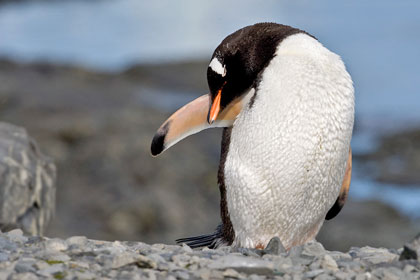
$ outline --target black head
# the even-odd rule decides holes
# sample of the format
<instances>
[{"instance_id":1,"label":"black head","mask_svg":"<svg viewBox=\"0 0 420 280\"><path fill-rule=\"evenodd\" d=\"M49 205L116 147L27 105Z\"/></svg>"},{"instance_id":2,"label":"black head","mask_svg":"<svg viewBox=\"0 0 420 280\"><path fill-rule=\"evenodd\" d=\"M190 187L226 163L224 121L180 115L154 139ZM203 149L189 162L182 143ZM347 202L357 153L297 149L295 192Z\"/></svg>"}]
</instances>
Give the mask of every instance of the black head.
<instances>
[{"instance_id":1,"label":"black head","mask_svg":"<svg viewBox=\"0 0 420 280\"><path fill-rule=\"evenodd\" d=\"M226 37L216 49L213 54L207 72L207 76L212 105L214 103L217 95L221 92L220 103L220 111L222 111L231 101L245 93L250 89L257 86L260 74L274 56L277 47L283 39L293 34L305 32L288 26L274 23L260 23L243 28Z\"/></svg>"}]
</instances>

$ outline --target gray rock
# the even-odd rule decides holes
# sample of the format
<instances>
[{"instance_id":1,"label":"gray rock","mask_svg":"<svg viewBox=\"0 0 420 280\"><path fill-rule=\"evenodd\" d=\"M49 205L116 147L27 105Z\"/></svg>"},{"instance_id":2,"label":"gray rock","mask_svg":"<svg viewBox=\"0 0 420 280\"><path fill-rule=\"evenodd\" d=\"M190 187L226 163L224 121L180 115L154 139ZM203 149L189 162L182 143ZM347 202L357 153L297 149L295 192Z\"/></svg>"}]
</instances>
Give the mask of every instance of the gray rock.
<instances>
[{"instance_id":1,"label":"gray rock","mask_svg":"<svg viewBox=\"0 0 420 280\"><path fill-rule=\"evenodd\" d=\"M23 231L20 229L15 229L8 232L7 235L11 241L15 242L24 243L28 241L28 237L27 237L23 235Z\"/></svg>"},{"instance_id":2,"label":"gray rock","mask_svg":"<svg viewBox=\"0 0 420 280\"><path fill-rule=\"evenodd\" d=\"M325 255L322 260L321 262L321 266L322 268L327 270L336 271L338 270L338 266L335 260L329 255Z\"/></svg>"},{"instance_id":3,"label":"gray rock","mask_svg":"<svg viewBox=\"0 0 420 280\"><path fill-rule=\"evenodd\" d=\"M305 272L303 276L305 277L303 278L313 278L323 273L325 271L322 269L316 269L318 270L314 270L306 272Z\"/></svg>"},{"instance_id":4,"label":"gray rock","mask_svg":"<svg viewBox=\"0 0 420 280\"><path fill-rule=\"evenodd\" d=\"M314 278L316 280L333 280L337 278L335 277L325 273L323 273L319 275Z\"/></svg>"},{"instance_id":5,"label":"gray rock","mask_svg":"<svg viewBox=\"0 0 420 280\"><path fill-rule=\"evenodd\" d=\"M48 251L64 251L68 249L68 245L67 244L64 240L56 238L52 239L48 239L44 244L45 249Z\"/></svg>"},{"instance_id":6,"label":"gray rock","mask_svg":"<svg viewBox=\"0 0 420 280\"><path fill-rule=\"evenodd\" d=\"M268 254L279 255L283 253L286 253L286 250L283 245L281 241L278 237L273 237L269 242L264 250L263 249L262 255Z\"/></svg>"},{"instance_id":7,"label":"gray rock","mask_svg":"<svg viewBox=\"0 0 420 280\"><path fill-rule=\"evenodd\" d=\"M294 246L296 247L292 247L289 251L289 255L288 255L292 261L294 265L308 265L312 262L315 257L310 253L310 248L308 253L308 251L307 250L305 255L304 256L303 252L305 248L304 246Z\"/></svg>"},{"instance_id":8,"label":"gray rock","mask_svg":"<svg viewBox=\"0 0 420 280\"><path fill-rule=\"evenodd\" d=\"M7 279L10 280L38 280L39 278L38 276L32 273L27 272L25 273L13 274L8 277Z\"/></svg>"},{"instance_id":9,"label":"gray rock","mask_svg":"<svg viewBox=\"0 0 420 280\"><path fill-rule=\"evenodd\" d=\"M359 258L365 261L369 262L373 264L388 263L398 259L398 255L390 252L388 249L382 248L374 248L367 246L366 247L358 248L351 248L349 252L351 256L355 258Z\"/></svg>"},{"instance_id":10,"label":"gray rock","mask_svg":"<svg viewBox=\"0 0 420 280\"><path fill-rule=\"evenodd\" d=\"M15 268L14 268L17 273L31 272L35 272L35 268L34 265L36 261L34 260L21 260L16 263Z\"/></svg>"},{"instance_id":11,"label":"gray rock","mask_svg":"<svg viewBox=\"0 0 420 280\"><path fill-rule=\"evenodd\" d=\"M190 277L188 271L183 270L179 270L175 272L176 279L181 279L188 280Z\"/></svg>"},{"instance_id":12,"label":"gray rock","mask_svg":"<svg viewBox=\"0 0 420 280\"><path fill-rule=\"evenodd\" d=\"M60 264L53 264L49 266L44 269L37 271L37 275L38 274L45 277L50 277L52 276L58 279L63 277L60 277L64 275L63 270L64 272L64 268L63 264L59 263Z\"/></svg>"},{"instance_id":13,"label":"gray rock","mask_svg":"<svg viewBox=\"0 0 420 280\"><path fill-rule=\"evenodd\" d=\"M270 262L262 259L251 258L253 257L237 256L232 254L230 255L221 257L213 262L208 267L212 269L224 270L230 268L242 273L251 274L273 275L274 264Z\"/></svg>"},{"instance_id":14,"label":"gray rock","mask_svg":"<svg viewBox=\"0 0 420 280\"><path fill-rule=\"evenodd\" d=\"M15 228L21 228L25 233L35 235L42 235L44 232L54 213L55 208L56 176L56 169L52 161L41 153L34 140L28 136L25 129L9 124L0 122L0 227L3 231Z\"/></svg>"},{"instance_id":15,"label":"gray rock","mask_svg":"<svg viewBox=\"0 0 420 280\"><path fill-rule=\"evenodd\" d=\"M8 254L5 252L0 252L0 262L4 262L8 260L9 260L9 254Z\"/></svg>"},{"instance_id":16,"label":"gray rock","mask_svg":"<svg viewBox=\"0 0 420 280\"><path fill-rule=\"evenodd\" d=\"M142 255L138 255L137 257L136 264L141 268L147 268L156 269L157 267L157 263L151 259L147 257Z\"/></svg>"},{"instance_id":17,"label":"gray rock","mask_svg":"<svg viewBox=\"0 0 420 280\"><path fill-rule=\"evenodd\" d=\"M386 279L392 280L407 279L406 274L402 271L399 269L395 267L390 267L386 269L385 269L383 273L383 278Z\"/></svg>"},{"instance_id":18,"label":"gray rock","mask_svg":"<svg viewBox=\"0 0 420 280\"><path fill-rule=\"evenodd\" d=\"M8 251L12 251L16 249L17 247L17 245L9 240L2 236L0 236L0 251L4 251L4 250Z\"/></svg>"},{"instance_id":19,"label":"gray rock","mask_svg":"<svg viewBox=\"0 0 420 280\"><path fill-rule=\"evenodd\" d=\"M137 262L138 256L132 253L126 252L122 253L117 255L113 258L111 268L114 269L118 268L135 263Z\"/></svg>"},{"instance_id":20,"label":"gray rock","mask_svg":"<svg viewBox=\"0 0 420 280\"><path fill-rule=\"evenodd\" d=\"M74 236L67 239L66 242L69 246L74 245L76 245L81 246L86 244L87 242L87 238L84 236Z\"/></svg>"},{"instance_id":21,"label":"gray rock","mask_svg":"<svg viewBox=\"0 0 420 280\"><path fill-rule=\"evenodd\" d=\"M330 251L329 254L335 261L344 260L350 260L353 258L349 255L351 254L335 251Z\"/></svg>"},{"instance_id":22,"label":"gray rock","mask_svg":"<svg viewBox=\"0 0 420 280\"><path fill-rule=\"evenodd\" d=\"M405 244L402 252L400 256L400 260L410 260L408 259L420 260L420 234L418 234L414 239L409 242Z\"/></svg>"},{"instance_id":23,"label":"gray rock","mask_svg":"<svg viewBox=\"0 0 420 280\"><path fill-rule=\"evenodd\" d=\"M303 256L311 256L316 257L323 256L326 252L324 248L321 243L317 242L311 242L304 245L302 253Z\"/></svg>"}]
</instances>

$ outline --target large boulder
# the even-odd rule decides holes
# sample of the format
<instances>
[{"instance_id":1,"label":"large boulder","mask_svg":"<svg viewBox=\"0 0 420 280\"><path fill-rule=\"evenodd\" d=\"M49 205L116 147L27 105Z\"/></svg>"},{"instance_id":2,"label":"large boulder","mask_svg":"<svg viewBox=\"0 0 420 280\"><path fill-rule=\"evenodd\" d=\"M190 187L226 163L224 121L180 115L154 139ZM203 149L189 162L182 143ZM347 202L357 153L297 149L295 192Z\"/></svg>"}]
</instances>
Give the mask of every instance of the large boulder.
<instances>
[{"instance_id":1,"label":"large boulder","mask_svg":"<svg viewBox=\"0 0 420 280\"><path fill-rule=\"evenodd\" d=\"M47 157L41 153L34 140L29 137L25 129L6 123L0 122L0 229L4 231L14 228L21 228L25 233L33 235L42 235L44 232L54 213L55 208L56 180L56 169L54 163Z\"/></svg>"}]
</instances>

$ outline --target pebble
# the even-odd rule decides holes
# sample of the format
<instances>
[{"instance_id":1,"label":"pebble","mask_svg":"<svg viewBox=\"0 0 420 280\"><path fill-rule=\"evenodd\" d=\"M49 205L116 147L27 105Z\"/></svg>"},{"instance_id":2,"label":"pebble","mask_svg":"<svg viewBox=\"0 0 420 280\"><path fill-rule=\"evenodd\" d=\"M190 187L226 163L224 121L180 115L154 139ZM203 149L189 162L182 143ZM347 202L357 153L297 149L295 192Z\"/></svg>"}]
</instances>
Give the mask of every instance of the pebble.
<instances>
[{"instance_id":1,"label":"pebble","mask_svg":"<svg viewBox=\"0 0 420 280\"><path fill-rule=\"evenodd\" d=\"M44 244L47 251L63 251L67 250L68 246L68 244L63 240L56 238L52 239L50 239L45 242Z\"/></svg>"},{"instance_id":2,"label":"pebble","mask_svg":"<svg viewBox=\"0 0 420 280\"><path fill-rule=\"evenodd\" d=\"M305 273L304 274L304 278L313 278L323 273L325 271L322 269L317 269L315 270L309 271Z\"/></svg>"},{"instance_id":3,"label":"pebble","mask_svg":"<svg viewBox=\"0 0 420 280\"><path fill-rule=\"evenodd\" d=\"M360 248L353 247L348 253L326 251L320 243L314 242L292 248L289 252L284 252L279 243L275 242L266 250L258 251L225 247L217 249L206 248L194 250L185 245L180 246L160 244L149 245L141 242L112 242L92 240L82 236L75 236L67 239L27 237L18 230L6 233L0 233L0 279L37 279L41 278L54 279L150 279L154 280L165 279L256 279L313 279L318 280L341 279L420 279L420 264L418 260L411 258L399 262L399 256L404 250L366 247Z\"/></svg>"},{"instance_id":4,"label":"pebble","mask_svg":"<svg viewBox=\"0 0 420 280\"><path fill-rule=\"evenodd\" d=\"M321 265L322 268L327 270L336 271L338 270L338 266L335 260L329 255L325 255L322 260Z\"/></svg>"},{"instance_id":5,"label":"pebble","mask_svg":"<svg viewBox=\"0 0 420 280\"><path fill-rule=\"evenodd\" d=\"M266 260L249 257L232 255L228 255L220 258L209 265L209 268L213 269L224 270L231 268L239 272L243 272L247 274L258 274L269 275L273 274L274 267L273 263Z\"/></svg>"},{"instance_id":6,"label":"pebble","mask_svg":"<svg viewBox=\"0 0 420 280\"><path fill-rule=\"evenodd\" d=\"M15 242L24 243L28 241L28 237L27 237L23 235L23 231L20 229L15 229L8 232L7 235L11 241Z\"/></svg>"},{"instance_id":7,"label":"pebble","mask_svg":"<svg viewBox=\"0 0 420 280\"><path fill-rule=\"evenodd\" d=\"M4 252L0 252L0 262L4 262L8 260L9 260L9 254L8 254Z\"/></svg>"},{"instance_id":8,"label":"pebble","mask_svg":"<svg viewBox=\"0 0 420 280\"><path fill-rule=\"evenodd\" d=\"M392 253L388 250L384 248L374 248L366 246L367 247L357 248L358 249L352 248L350 250L350 254L355 256L361 259L369 262L373 264L388 263L398 259L398 255L394 253Z\"/></svg>"}]
</instances>

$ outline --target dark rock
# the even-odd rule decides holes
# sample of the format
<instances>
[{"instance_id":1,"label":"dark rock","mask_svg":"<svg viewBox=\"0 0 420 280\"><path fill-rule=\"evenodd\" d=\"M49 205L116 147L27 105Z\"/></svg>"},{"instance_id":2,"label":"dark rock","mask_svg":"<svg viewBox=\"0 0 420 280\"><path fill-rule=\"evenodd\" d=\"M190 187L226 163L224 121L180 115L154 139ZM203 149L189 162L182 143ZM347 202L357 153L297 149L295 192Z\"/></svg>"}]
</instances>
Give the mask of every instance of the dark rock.
<instances>
[{"instance_id":1,"label":"dark rock","mask_svg":"<svg viewBox=\"0 0 420 280\"><path fill-rule=\"evenodd\" d=\"M26 233L34 235L42 235L46 227L54 214L55 204L55 185L56 171L55 166L50 159L46 157L41 153L34 140L29 137L25 129L6 123L0 123L0 227L3 231L15 228L20 228Z\"/></svg>"},{"instance_id":2,"label":"dark rock","mask_svg":"<svg viewBox=\"0 0 420 280\"><path fill-rule=\"evenodd\" d=\"M286 249L284 247L282 243L278 237L273 237L269 242L265 249L263 250L262 255L269 254L275 255L279 255L282 253L286 253Z\"/></svg>"},{"instance_id":3,"label":"dark rock","mask_svg":"<svg viewBox=\"0 0 420 280\"><path fill-rule=\"evenodd\" d=\"M400 260L410 260L408 259L420 260L420 234L418 234L413 240L405 244L404 247L403 251L400 256Z\"/></svg>"}]
</instances>

